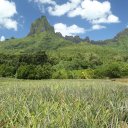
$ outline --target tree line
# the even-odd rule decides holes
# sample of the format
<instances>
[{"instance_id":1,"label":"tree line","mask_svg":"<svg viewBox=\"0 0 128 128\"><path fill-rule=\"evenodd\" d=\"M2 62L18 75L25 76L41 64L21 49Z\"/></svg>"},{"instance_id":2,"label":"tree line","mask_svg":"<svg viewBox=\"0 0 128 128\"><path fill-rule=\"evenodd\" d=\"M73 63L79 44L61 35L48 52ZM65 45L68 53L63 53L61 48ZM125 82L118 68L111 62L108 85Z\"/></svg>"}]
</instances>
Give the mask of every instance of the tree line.
<instances>
[{"instance_id":1,"label":"tree line","mask_svg":"<svg viewBox=\"0 0 128 128\"><path fill-rule=\"evenodd\" d=\"M116 61L108 63L104 63L100 57L92 54L88 57L87 58L80 55L76 56L72 58L63 58L53 57L49 55L47 55L45 51L40 51L42 52L38 52L31 54L9 55L7 54L0 54L0 77L14 77L20 79L82 79L101 78L114 78L127 77L128 75L128 64L126 59L125 61L127 62L117 61Z\"/></svg>"}]
</instances>

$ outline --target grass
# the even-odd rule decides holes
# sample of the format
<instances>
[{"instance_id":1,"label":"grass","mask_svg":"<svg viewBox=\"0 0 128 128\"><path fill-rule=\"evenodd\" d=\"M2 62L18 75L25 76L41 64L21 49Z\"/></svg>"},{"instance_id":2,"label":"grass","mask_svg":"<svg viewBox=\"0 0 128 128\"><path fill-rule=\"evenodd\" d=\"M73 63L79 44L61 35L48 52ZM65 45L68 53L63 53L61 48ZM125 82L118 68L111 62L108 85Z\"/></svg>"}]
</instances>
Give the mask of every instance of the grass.
<instances>
[{"instance_id":1,"label":"grass","mask_svg":"<svg viewBox=\"0 0 128 128\"><path fill-rule=\"evenodd\" d=\"M124 83L107 80L52 80L36 81L8 79L2 79L1 77L0 82L0 127L7 128L128 128L128 88L128 84L124 82Z\"/></svg>"}]
</instances>

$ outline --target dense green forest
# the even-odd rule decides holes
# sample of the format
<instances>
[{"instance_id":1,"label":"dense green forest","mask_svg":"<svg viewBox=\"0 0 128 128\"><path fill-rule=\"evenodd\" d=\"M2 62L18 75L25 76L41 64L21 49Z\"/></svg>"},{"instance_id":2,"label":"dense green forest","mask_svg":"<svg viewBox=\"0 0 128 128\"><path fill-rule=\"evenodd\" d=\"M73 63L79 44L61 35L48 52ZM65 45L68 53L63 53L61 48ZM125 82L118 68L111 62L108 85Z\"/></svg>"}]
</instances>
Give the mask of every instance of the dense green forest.
<instances>
[{"instance_id":1,"label":"dense green forest","mask_svg":"<svg viewBox=\"0 0 128 128\"><path fill-rule=\"evenodd\" d=\"M109 78L113 78L128 77L128 51L127 53L128 45L128 29L127 29L120 33L114 38L110 40L100 41L91 41L89 38L81 39L78 37L64 37L59 33L55 33L53 27L48 24L47 18L43 16L35 21L31 26L30 32L25 38L19 39L12 38L0 43L0 77L14 77L20 79L52 79L50 78L57 79L74 79Z\"/></svg>"}]
</instances>

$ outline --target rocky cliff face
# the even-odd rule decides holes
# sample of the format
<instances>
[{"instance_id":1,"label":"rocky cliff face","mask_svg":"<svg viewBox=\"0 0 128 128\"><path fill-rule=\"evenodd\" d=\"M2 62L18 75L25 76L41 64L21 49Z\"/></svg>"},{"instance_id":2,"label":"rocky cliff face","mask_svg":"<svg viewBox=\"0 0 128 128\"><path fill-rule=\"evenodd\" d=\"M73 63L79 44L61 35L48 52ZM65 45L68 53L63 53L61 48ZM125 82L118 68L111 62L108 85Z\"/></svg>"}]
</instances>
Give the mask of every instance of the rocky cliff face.
<instances>
[{"instance_id":1,"label":"rocky cliff face","mask_svg":"<svg viewBox=\"0 0 128 128\"><path fill-rule=\"evenodd\" d=\"M46 31L51 32L55 33L54 32L54 29L49 23L46 17L44 16L42 16L42 17L34 21L31 26L30 31L28 35L29 36L36 34L42 33Z\"/></svg>"}]
</instances>

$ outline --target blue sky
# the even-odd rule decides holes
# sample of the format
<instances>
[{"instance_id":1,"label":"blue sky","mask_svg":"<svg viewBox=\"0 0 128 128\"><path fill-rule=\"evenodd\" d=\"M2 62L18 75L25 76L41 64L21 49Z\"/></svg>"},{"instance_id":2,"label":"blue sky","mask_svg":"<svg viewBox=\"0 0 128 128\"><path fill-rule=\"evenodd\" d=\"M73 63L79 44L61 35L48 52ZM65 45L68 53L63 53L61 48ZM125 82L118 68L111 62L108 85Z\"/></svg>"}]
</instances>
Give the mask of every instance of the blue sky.
<instances>
[{"instance_id":1,"label":"blue sky","mask_svg":"<svg viewBox=\"0 0 128 128\"><path fill-rule=\"evenodd\" d=\"M74 35L72 36L78 35L83 38L87 36L94 40L102 40L112 38L119 32L126 28L128 24L128 14L127 16L128 8L128 0L0 0L0 37L2 37L9 38L13 36L19 38L25 37L28 34L31 23L36 19L43 15L47 16L47 18L50 23L50 24L54 26L56 32L62 32L63 36L68 35Z\"/></svg>"}]
</instances>

